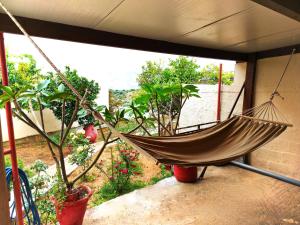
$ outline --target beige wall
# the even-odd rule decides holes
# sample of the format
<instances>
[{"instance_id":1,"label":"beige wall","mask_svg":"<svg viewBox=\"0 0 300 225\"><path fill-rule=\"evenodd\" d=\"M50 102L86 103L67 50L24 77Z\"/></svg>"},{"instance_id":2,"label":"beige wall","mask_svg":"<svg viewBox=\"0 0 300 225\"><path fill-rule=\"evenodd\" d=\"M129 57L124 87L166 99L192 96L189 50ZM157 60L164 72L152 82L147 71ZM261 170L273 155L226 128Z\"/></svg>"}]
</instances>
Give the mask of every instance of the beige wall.
<instances>
[{"instance_id":1,"label":"beige wall","mask_svg":"<svg viewBox=\"0 0 300 225\"><path fill-rule=\"evenodd\" d=\"M255 166L270 170L298 179L300 179L300 54L296 54L292 60L281 85L279 89L280 94L284 96L284 100L277 98L273 102L286 117L288 121L294 125L292 128L288 128L286 132L273 141L251 154L251 163ZM281 75L289 56L284 56L280 57L276 57L259 60L257 66L255 88L255 106L267 100L272 92L278 80Z\"/></svg>"}]
</instances>

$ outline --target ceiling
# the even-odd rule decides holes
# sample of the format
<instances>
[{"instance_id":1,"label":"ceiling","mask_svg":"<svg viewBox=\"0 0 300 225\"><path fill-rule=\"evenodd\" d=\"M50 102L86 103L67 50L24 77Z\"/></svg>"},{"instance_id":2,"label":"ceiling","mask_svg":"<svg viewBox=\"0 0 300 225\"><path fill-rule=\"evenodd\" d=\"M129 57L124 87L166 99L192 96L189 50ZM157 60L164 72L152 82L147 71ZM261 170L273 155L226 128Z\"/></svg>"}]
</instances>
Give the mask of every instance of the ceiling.
<instances>
[{"instance_id":1,"label":"ceiling","mask_svg":"<svg viewBox=\"0 0 300 225\"><path fill-rule=\"evenodd\" d=\"M177 43L223 50L248 53L292 45L300 43L300 22L283 15L249 0L152 0L54 0L2 0L3 3L14 15L48 21L83 27L104 31Z\"/></svg>"}]
</instances>

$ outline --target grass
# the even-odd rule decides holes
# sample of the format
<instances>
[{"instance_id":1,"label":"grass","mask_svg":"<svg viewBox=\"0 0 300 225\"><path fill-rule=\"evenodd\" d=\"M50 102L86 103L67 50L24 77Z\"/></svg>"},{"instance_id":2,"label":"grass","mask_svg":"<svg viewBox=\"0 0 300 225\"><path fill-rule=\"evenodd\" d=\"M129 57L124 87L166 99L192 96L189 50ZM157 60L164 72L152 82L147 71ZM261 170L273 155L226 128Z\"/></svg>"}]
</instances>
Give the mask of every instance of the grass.
<instances>
[{"instance_id":1,"label":"grass","mask_svg":"<svg viewBox=\"0 0 300 225\"><path fill-rule=\"evenodd\" d=\"M95 194L94 192L94 200L91 205L92 205L92 207L102 204L102 203L115 198L122 195L144 187L147 186L147 183L140 181L132 181L134 182L129 182L125 187L124 185L123 190L122 194L117 193L114 188L111 184L110 182L105 183Z\"/></svg>"}]
</instances>

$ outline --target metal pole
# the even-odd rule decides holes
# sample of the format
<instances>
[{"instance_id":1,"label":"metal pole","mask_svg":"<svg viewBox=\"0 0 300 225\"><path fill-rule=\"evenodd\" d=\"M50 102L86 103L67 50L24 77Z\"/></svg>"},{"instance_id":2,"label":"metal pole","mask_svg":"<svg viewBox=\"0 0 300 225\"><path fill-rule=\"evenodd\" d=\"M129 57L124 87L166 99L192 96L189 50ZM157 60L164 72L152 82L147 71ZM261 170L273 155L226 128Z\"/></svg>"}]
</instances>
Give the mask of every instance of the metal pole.
<instances>
[{"instance_id":1,"label":"metal pole","mask_svg":"<svg viewBox=\"0 0 300 225\"><path fill-rule=\"evenodd\" d=\"M233 161L229 163L240 168L244 169L260 174L266 176L279 180L280 180L287 183L295 185L300 187L300 181L295 179L284 176L273 172L262 169L252 166L240 162L234 161Z\"/></svg>"},{"instance_id":2,"label":"metal pole","mask_svg":"<svg viewBox=\"0 0 300 225\"><path fill-rule=\"evenodd\" d=\"M12 171L13 177L13 184L14 196L16 205L17 223L19 225L23 225L22 205L21 194L19 175L18 171L17 158L15 143L12 112L11 105L9 101L5 106L7 123L9 142L10 149L11 153ZM5 46L4 41L4 37L2 32L0 32L0 51L1 67L2 79L2 83L4 86L8 86L8 75L6 61Z\"/></svg>"},{"instance_id":3,"label":"metal pole","mask_svg":"<svg viewBox=\"0 0 300 225\"><path fill-rule=\"evenodd\" d=\"M221 94L222 78L222 64L220 64L219 71L218 87L218 93L217 108L217 121L220 121L221 119Z\"/></svg>"}]
</instances>

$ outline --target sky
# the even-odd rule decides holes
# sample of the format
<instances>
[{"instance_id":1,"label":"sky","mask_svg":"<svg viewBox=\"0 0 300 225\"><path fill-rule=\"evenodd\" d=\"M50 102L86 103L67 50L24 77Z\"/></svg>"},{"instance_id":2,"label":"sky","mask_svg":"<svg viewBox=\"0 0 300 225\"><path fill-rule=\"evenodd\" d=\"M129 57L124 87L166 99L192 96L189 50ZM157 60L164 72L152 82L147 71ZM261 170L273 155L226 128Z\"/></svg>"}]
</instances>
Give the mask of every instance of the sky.
<instances>
[{"instance_id":1,"label":"sky","mask_svg":"<svg viewBox=\"0 0 300 225\"><path fill-rule=\"evenodd\" d=\"M62 70L67 65L77 70L79 74L88 78L98 81L102 89L129 89L137 87L136 77L141 71L141 67L149 60L153 60L157 61L162 60L162 62L167 63L170 58L175 59L176 55L165 54L134 50L86 44L34 37L34 39L37 43L56 65L56 66ZM6 49L10 54L17 55L26 53L34 56L40 69L45 72L52 71L52 69L27 39L23 35L4 34ZM235 61L217 60L193 57L200 66L200 68L211 63L218 64L223 63L223 71L234 71Z\"/></svg>"}]
</instances>

